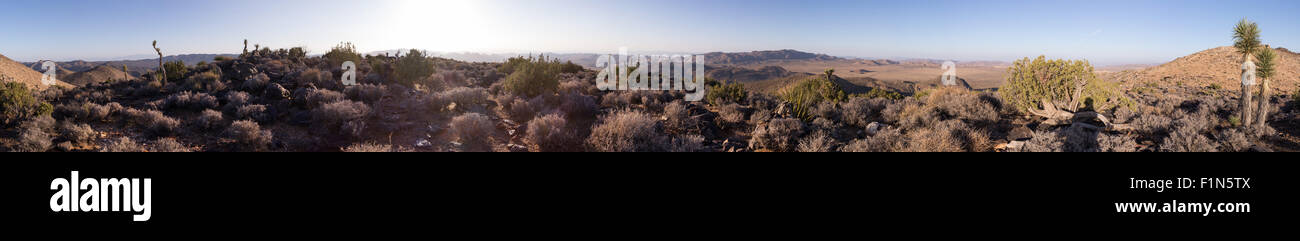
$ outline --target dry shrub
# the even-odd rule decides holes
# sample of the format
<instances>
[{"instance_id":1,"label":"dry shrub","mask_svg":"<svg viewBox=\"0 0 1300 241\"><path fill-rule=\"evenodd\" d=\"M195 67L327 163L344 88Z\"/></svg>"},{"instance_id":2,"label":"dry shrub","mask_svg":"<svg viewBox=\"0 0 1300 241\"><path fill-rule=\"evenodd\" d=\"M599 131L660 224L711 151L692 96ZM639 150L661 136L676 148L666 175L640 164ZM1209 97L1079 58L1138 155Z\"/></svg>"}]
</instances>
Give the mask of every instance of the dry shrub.
<instances>
[{"instance_id":1,"label":"dry shrub","mask_svg":"<svg viewBox=\"0 0 1300 241\"><path fill-rule=\"evenodd\" d=\"M359 136L359 129L346 127L357 127L361 125L355 123L359 122L371 112L370 107L363 103L359 102L345 100L327 104L311 111L313 123L316 127L329 133L338 133L350 136Z\"/></svg>"},{"instance_id":2,"label":"dry shrub","mask_svg":"<svg viewBox=\"0 0 1300 241\"><path fill-rule=\"evenodd\" d=\"M180 127L180 121L167 116L158 110L148 110L126 109L123 113L127 118L139 128L144 129L151 134L157 136L163 136L173 134Z\"/></svg>"},{"instance_id":3,"label":"dry shrub","mask_svg":"<svg viewBox=\"0 0 1300 241\"><path fill-rule=\"evenodd\" d=\"M1048 131L1034 131L1030 140L1024 143L1024 145L1018 150L1013 150L1011 151L1026 152L1066 152L1065 147L1065 142L1057 137L1057 133Z\"/></svg>"},{"instance_id":4,"label":"dry shrub","mask_svg":"<svg viewBox=\"0 0 1300 241\"><path fill-rule=\"evenodd\" d=\"M22 152L43 152L49 150L52 145L52 138L47 130L52 128L54 120L47 115L44 115L21 123L18 138L18 143L12 150Z\"/></svg>"},{"instance_id":5,"label":"dry shrub","mask_svg":"<svg viewBox=\"0 0 1300 241\"><path fill-rule=\"evenodd\" d=\"M373 143L358 143L350 145L342 150L343 152L362 153L375 153L390 152L394 152L394 148L390 145L379 144Z\"/></svg>"},{"instance_id":6,"label":"dry shrub","mask_svg":"<svg viewBox=\"0 0 1300 241\"><path fill-rule=\"evenodd\" d=\"M363 85L350 86L346 88L344 92L349 99L360 101L367 103L373 103L382 99L389 91L387 87L383 85L377 85L361 84Z\"/></svg>"},{"instance_id":7,"label":"dry shrub","mask_svg":"<svg viewBox=\"0 0 1300 241\"><path fill-rule=\"evenodd\" d=\"M325 104L341 101L346 99L343 93L338 92L326 89L314 89L303 89L296 99L299 105L308 109L313 109Z\"/></svg>"},{"instance_id":8,"label":"dry shrub","mask_svg":"<svg viewBox=\"0 0 1300 241\"><path fill-rule=\"evenodd\" d=\"M691 135L685 135L674 137L667 151L670 152L686 153L699 152L705 152L709 149L704 144L706 141L703 136L690 134Z\"/></svg>"},{"instance_id":9,"label":"dry shrub","mask_svg":"<svg viewBox=\"0 0 1300 241\"><path fill-rule=\"evenodd\" d=\"M572 135L565 129L567 122L560 114L550 114L534 119L528 123L527 130L526 140L538 146L539 152L546 152L567 151L580 150L581 143L574 143Z\"/></svg>"},{"instance_id":10,"label":"dry shrub","mask_svg":"<svg viewBox=\"0 0 1300 241\"><path fill-rule=\"evenodd\" d=\"M666 137L660 134L660 124L656 118L641 111L621 111L605 116L600 123L593 128L590 137L586 140L592 150L600 152L653 152L664 151L660 147L664 142L668 141Z\"/></svg>"},{"instance_id":11,"label":"dry shrub","mask_svg":"<svg viewBox=\"0 0 1300 241\"><path fill-rule=\"evenodd\" d=\"M340 89L341 85L340 80L334 79L332 73L314 68L311 68L299 73L296 77L297 83L299 87L313 86L326 89Z\"/></svg>"},{"instance_id":12,"label":"dry shrub","mask_svg":"<svg viewBox=\"0 0 1300 241\"><path fill-rule=\"evenodd\" d=\"M568 120L575 121L591 120L595 119L600 108L593 97L579 94L565 94L559 110L567 114Z\"/></svg>"},{"instance_id":13,"label":"dry shrub","mask_svg":"<svg viewBox=\"0 0 1300 241\"><path fill-rule=\"evenodd\" d=\"M1160 146L1160 150L1164 152L1218 152L1218 144L1212 141L1207 137L1201 133L1200 129L1185 127L1179 127L1161 142Z\"/></svg>"},{"instance_id":14,"label":"dry shrub","mask_svg":"<svg viewBox=\"0 0 1300 241\"><path fill-rule=\"evenodd\" d=\"M798 152L830 152L837 149L836 146L837 145L836 141L824 132L818 132L807 136L800 140L797 148Z\"/></svg>"},{"instance_id":15,"label":"dry shrub","mask_svg":"<svg viewBox=\"0 0 1300 241\"><path fill-rule=\"evenodd\" d=\"M911 131L907 134L908 143L906 151L911 152L985 152L991 150L993 146L988 134L983 131L971 128L967 125L959 121L953 120L941 122L932 127L916 129Z\"/></svg>"},{"instance_id":16,"label":"dry shrub","mask_svg":"<svg viewBox=\"0 0 1300 241\"><path fill-rule=\"evenodd\" d=\"M196 118L195 123L196 127L202 130L211 130L215 129L220 126L224 120L224 116L221 112L209 109L207 109L200 113L200 115Z\"/></svg>"},{"instance_id":17,"label":"dry shrub","mask_svg":"<svg viewBox=\"0 0 1300 241\"><path fill-rule=\"evenodd\" d=\"M240 146L242 151L263 151L271 143L273 136L271 131L267 130L261 130L260 126L256 122L245 120L239 120L234 122L227 130L227 135L234 140Z\"/></svg>"},{"instance_id":18,"label":"dry shrub","mask_svg":"<svg viewBox=\"0 0 1300 241\"><path fill-rule=\"evenodd\" d=\"M479 152L490 150L490 137L494 129L494 125L490 118L485 115L477 113L466 113L452 119L450 126L450 130L459 141L464 144L467 150Z\"/></svg>"},{"instance_id":19,"label":"dry shrub","mask_svg":"<svg viewBox=\"0 0 1300 241\"><path fill-rule=\"evenodd\" d=\"M934 108L944 120L959 119L967 123L983 126L994 123L998 120L1001 103L998 97L985 93L977 93L966 90L954 88L939 88L926 97L925 104Z\"/></svg>"},{"instance_id":20,"label":"dry shrub","mask_svg":"<svg viewBox=\"0 0 1300 241\"><path fill-rule=\"evenodd\" d=\"M218 92L226 89L226 85L221 80L219 73L211 71L205 71L191 76L177 86L177 88L189 91L214 92Z\"/></svg>"},{"instance_id":21,"label":"dry shrub","mask_svg":"<svg viewBox=\"0 0 1300 241\"><path fill-rule=\"evenodd\" d=\"M675 101L668 104L664 107L663 114L665 121L665 128L676 133L683 133L697 125L692 118L688 105L681 101Z\"/></svg>"},{"instance_id":22,"label":"dry shrub","mask_svg":"<svg viewBox=\"0 0 1300 241\"><path fill-rule=\"evenodd\" d=\"M1098 147L1100 152L1133 152L1137 151L1138 145L1132 137L1125 135L1114 135L1102 133L1098 137Z\"/></svg>"},{"instance_id":23,"label":"dry shrub","mask_svg":"<svg viewBox=\"0 0 1300 241\"><path fill-rule=\"evenodd\" d=\"M196 110L215 108L219 106L217 98L206 93L197 93L187 91L175 94L174 94L161 101L161 104L157 104L158 109L167 109L178 108Z\"/></svg>"},{"instance_id":24,"label":"dry shrub","mask_svg":"<svg viewBox=\"0 0 1300 241\"><path fill-rule=\"evenodd\" d=\"M444 99L456 104L458 109L467 107L468 106L478 106L488 103L488 95L486 90L483 88L458 87L439 93L443 99Z\"/></svg>"},{"instance_id":25,"label":"dry shrub","mask_svg":"<svg viewBox=\"0 0 1300 241\"><path fill-rule=\"evenodd\" d=\"M524 123L529 121L533 119L537 112L536 108L531 102L518 98L513 98L509 106L509 117L517 123Z\"/></svg>"},{"instance_id":26,"label":"dry shrub","mask_svg":"<svg viewBox=\"0 0 1300 241\"><path fill-rule=\"evenodd\" d=\"M1221 151L1234 152L1243 152L1247 151L1252 147L1252 143L1245 133L1235 129L1230 129L1216 133L1215 138L1218 141Z\"/></svg>"},{"instance_id":27,"label":"dry shrub","mask_svg":"<svg viewBox=\"0 0 1300 241\"><path fill-rule=\"evenodd\" d=\"M717 121L719 126L724 128L737 126L745 123L745 119L746 115L739 104L733 103L729 104L726 104L718 108L718 116ZM665 107L665 112L667 111Z\"/></svg>"},{"instance_id":28,"label":"dry shrub","mask_svg":"<svg viewBox=\"0 0 1300 241\"><path fill-rule=\"evenodd\" d=\"M906 143L901 132L898 128L886 128L881 130L874 135L864 139L854 140L841 149L845 152L899 152L904 151L906 147Z\"/></svg>"},{"instance_id":29,"label":"dry shrub","mask_svg":"<svg viewBox=\"0 0 1300 241\"><path fill-rule=\"evenodd\" d=\"M265 105L245 105L237 108L235 115L235 119L240 120L251 120L259 122L266 122L270 119Z\"/></svg>"},{"instance_id":30,"label":"dry shrub","mask_svg":"<svg viewBox=\"0 0 1300 241\"><path fill-rule=\"evenodd\" d=\"M780 152L788 152L793 151L797 144L799 139L804 133L806 128L802 122L797 119L789 118L775 119L764 125L757 126L754 131L750 143L750 148L756 150L762 149Z\"/></svg>"},{"instance_id":31,"label":"dry shrub","mask_svg":"<svg viewBox=\"0 0 1300 241\"><path fill-rule=\"evenodd\" d=\"M89 125L85 124L78 124L71 121L63 121L60 126L61 131L61 135L65 140L77 143L88 143L94 140L98 133Z\"/></svg>"},{"instance_id":32,"label":"dry shrub","mask_svg":"<svg viewBox=\"0 0 1300 241\"><path fill-rule=\"evenodd\" d=\"M881 121L881 114L890 100L880 98L872 99L858 97L853 97L842 105L841 121L846 124L861 128L866 128L870 123Z\"/></svg>"},{"instance_id":33,"label":"dry shrub","mask_svg":"<svg viewBox=\"0 0 1300 241\"><path fill-rule=\"evenodd\" d=\"M244 81L242 85L242 89L248 91L260 91L266 88L270 83L271 78L264 73L260 73L253 76Z\"/></svg>"},{"instance_id":34,"label":"dry shrub","mask_svg":"<svg viewBox=\"0 0 1300 241\"><path fill-rule=\"evenodd\" d=\"M114 139L110 141L106 144L101 147L100 152L144 152L145 150L133 140L127 137L119 137L121 138Z\"/></svg>"},{"instance_id":35,"label":"dry shrub","mask_svg":"<svg viewBox=\"0 0 1300 241\"><path fill-rule=\"evenodd\" d=\"M160 138L155 140L149 148L150 152L166 153L170 153L193 152L190 148L172 138Z\"/></svg>"},{"instance_id":36,"label":"dry shrub","mask_svg":"<svg viewBox=\"0 0 1300 241\"><path fill-rule=\"evenodd\" d=\"M226 100L226 104L223 110L232 112L236 110L238 107L243 106L251 102L251 97L248 93L239 91L230 91L225 96Z\"/></svg>"},{"instance_id":37,"label":"dry shrub","mask_svg":"<svg viewBox=\"0 0 1300 241\"><path fill-rule=\"evenodd\" d=\"M79 104L65 105L60 105L56 106L54 113L59 116L67 117L83 121L106 121L109 116L116 112L121 110L121 105L116 103L112 103L105 105L101 105L89 102L83 102Z\"/></svg>"}]
</instances>

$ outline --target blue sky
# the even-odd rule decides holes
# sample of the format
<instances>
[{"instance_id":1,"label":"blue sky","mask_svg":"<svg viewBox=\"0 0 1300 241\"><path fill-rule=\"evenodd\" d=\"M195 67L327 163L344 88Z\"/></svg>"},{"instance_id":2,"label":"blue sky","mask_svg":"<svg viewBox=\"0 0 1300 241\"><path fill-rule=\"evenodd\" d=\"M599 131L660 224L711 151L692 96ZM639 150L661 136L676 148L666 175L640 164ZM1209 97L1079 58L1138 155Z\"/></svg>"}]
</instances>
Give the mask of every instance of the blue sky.
<instances>
[{"instance_id":1,"label":"blue sky","mask_svg":"<svg viewBox=\"0 0 1300 241\"><path fill-rule=\"evenodd\" d=\"M156 38L167 55L195 53L238 53L243 39L275 48L302 46L317 54L342 41L353 42L364 51L416 48L438 51L608 53L625 46L634 52L698 52L791 49L835 55L880 58L904 57L967 60L1011 60L1028 56L1089 59L1098 64L1159 63L1212 47L1230 45L1230 27L1245 16L1262 25L1264 43L1287 48L1300 43L1300 1L1131 0L1127 1L989 0L796 1L792 0L672 0L642 1L606 0L395 0L351 1L329 0L196 0L174 1L138 0L49 0L45 1L11 1L0 12L0 53L18 60L93 60L153 54L149 43Z\"/></svg>"}]
</instances>

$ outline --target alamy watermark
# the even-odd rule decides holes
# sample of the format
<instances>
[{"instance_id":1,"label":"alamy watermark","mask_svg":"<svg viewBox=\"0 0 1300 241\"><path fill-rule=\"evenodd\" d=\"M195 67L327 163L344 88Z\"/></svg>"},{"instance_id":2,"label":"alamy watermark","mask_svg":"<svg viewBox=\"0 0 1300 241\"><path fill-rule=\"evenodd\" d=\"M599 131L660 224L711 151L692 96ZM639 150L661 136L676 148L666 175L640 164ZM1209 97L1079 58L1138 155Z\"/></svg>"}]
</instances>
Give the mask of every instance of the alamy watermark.
<instances>
[{"instance_id":1,"label":"alamy watermark","mask_svg":"<svg viewBox=\"0 0 1300 241\"><path fill-rule=\"evenodd\" d=\"M705 72L705 57L701 55L629 55L627 48L620 48L618 55L603 55L598 57L596 67L600 69L596 78L597 88L604 91L685 91L685 101L702 101L706 93Z\"/></svg>"},{"instance_id":2,"label":"alamy watermark","mask_svg":"<svg viewBox=\"0 0 1300 241\"><path fill-rule=\"evenodd\" d=\"M78 171L71 171L69 179L57 178L51 181L49 189L57 191L50 198L49 209L54 212L139 212L131 219L138 222L148 221L151 217L151 178L87 178L81 179Z\"/></svg>"}]
</instances>

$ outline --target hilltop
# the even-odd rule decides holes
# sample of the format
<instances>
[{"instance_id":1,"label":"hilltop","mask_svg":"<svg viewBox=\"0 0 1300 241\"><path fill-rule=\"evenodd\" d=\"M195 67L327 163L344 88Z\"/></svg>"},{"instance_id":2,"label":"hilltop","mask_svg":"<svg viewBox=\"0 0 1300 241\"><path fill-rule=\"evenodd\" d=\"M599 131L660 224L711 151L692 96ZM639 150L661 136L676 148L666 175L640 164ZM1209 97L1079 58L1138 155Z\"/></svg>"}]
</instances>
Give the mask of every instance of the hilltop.
<instances>
[{"instance_id":1,"label":"hilltop","mask_svg":"<svg viewBox=\"0 0 1300 241\"><path fill-rule=\"evenodd\" d=\"M761 63L772 61L820 61L843 60L842 58L821 54L817 54L786 49L787 50L761 51L757 51L738 53L731 53L715 52L703 54L710 65L741 65Z\"/></svg>"},{"instance_id":2,"label":"hilltop","mask_svg":"<svg viewBox=\"0 0 1300 241\"><path fill-rule=\"evenodd\" d=\"M118 67L111 67L108 65L101 65L88 70L68 75L65 75L60 79L68 83L79 86L83 86L90 83L99 83L117 80L133 80L136 78L126 72L124 72Z\"/></svg>"},{"instance_id":3,"label":"hilltop","mask_svg":"<svg viewBox=\"0 0 1300 241\"><path fill-rule=\"evenodd\" d=\"M37 89L45 89L45 85L41 84L41 73L29 68L27 66L12 60L0 54L0 75L5 76L4 81L9 81L10 77L14 81L28 85L30 87ZM57 82L62 85L68 85L62 81Z\"/></svg>"},{"instance_id":4,"label":"hilltop","mask_svg":"<svg viewBox=\"0 0 1300 241\"><path fill-rule=\"evenodd\" d=\"M1116 78L1130 86L1150 85L1148 86L1173 85L1193 87L1206 87L1214 85L1229 89L1239 89L1242 57L1233 47L1225 46L1210 49L1191 54L1161 65L1136 71L1126 71L1118 73ZM1300 55L1283 48L1274 48L1278 55L1277 75L1271 79L1273 88L1285 94L1295 90L1300 81Z\"/></svg>"},{"instance_id":5,"label":"hilltop","mask_svg":"<svg viewBox=\"0 0 1300 241\"><path fill-rule=\"evenodd\" d=\"M75 72L81 72L90 70L100 66L108 66L113 67L119 70L125 65L130 73L137 78L141 73L157 69L158 65L158 58L145 58L147 59L104 61L85 61L81 60L71 61L57 62L59 69L66 69ZM215 57L221 57L234 58L239 56L235 54L186 54L182 55L175 55L163 57L163 61L167 62L180 60L190 66L194 66L198 63L203 62L214 62ZM34 70L40 70L36 63L23 63Z\"/></svg>"}]
</instances>

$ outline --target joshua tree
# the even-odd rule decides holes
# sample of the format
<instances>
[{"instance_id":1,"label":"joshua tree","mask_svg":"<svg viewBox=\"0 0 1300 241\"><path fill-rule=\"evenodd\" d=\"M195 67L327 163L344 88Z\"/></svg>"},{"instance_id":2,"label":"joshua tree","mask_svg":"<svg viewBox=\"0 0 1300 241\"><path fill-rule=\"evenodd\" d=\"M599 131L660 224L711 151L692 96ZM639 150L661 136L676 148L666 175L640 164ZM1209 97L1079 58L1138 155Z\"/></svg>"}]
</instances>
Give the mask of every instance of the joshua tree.
<instances>
[{"instance_id":1,"label":"joshua tree","mask_svg":"<svg viewBox=\"0 0 1300 241\"><path fill-rule=\"evenodd\" d=\"M248 48L247 50L248 45L248 41L246 38L243 43L244 43L243 54L246 55L248 54Z\"/></svg>"},{"instance_id":2,"label":"joshua tree","mask_svg":"<svg viewBox=\"0 0 1300 241\"><path fill-rule=\"evenodd\" d=\"M826 77L828 81L833 81L833 77L832 77L835 71L832 67L831 69L829 69L825 70Z\"/></svg>"},{"instance_id":3,"label":"joshua tree","mask_svg":"<svg viewBox=\"0 0 1300 241\"><path fill-rule=\"evenodd\" d=\"M1243 66L1246 66L1251 60L1251 55L1257 52L1260 47L1260 30L1257 24L1243 18L1236 26L1233 32L1234 46L1239 54L1243 54ZM1251 120L1251 111L1250 107L1252 95L1253 94L1250 90L1250 86L1243 81L1242 86L1242 93L1240 105L1241 115L1241 122L1244 127L1250 126ZM1243 77L1244 75L1247 70L1243 70Z\"/></svg>"},{"instance_id":4,"label":"joshua tree","mask_svg":"<svg viewBox=\"0 0 1300 241\"><path fill-rule=\"evenodd\" d=\"M161 52L160 48L157 47L157 42L155 39L152 44L159 57L159 69L162 73L161 80L161 82L159 83L166 84L166 80L167 76L166 69L163 64L163 55Z\"/></svg>"},{"instance_id":5,"label":"joshua tree","mask_svg":"<svg viewBox=\"0 0 1300 241\"><path fill-rule=\"evenodd\" d=\"M124 63L122 66L122 70L124 74L124 76L123 80L129 80L130 78L130 74L128 70L128 68Z\"/></svg>"},{"instance_id":6,"label":"joshua tree","mask_svg":"<svg viewBox=\"0 0 1300 241\"><path fill-rule=\"evenodd\" d=\"M1254 125L1257 128L1263 128L1266 124L1269 111L1270 89L1270 83L1269 79L1275 75L1275 65L1276 53L1270 48L1266 46L1258 51L1255 55L1258 63L1256 75L1261 82L1260 95L1258 106L1256 110L1258 116L1255 120Z\"/></svg>"}]
</instances>

